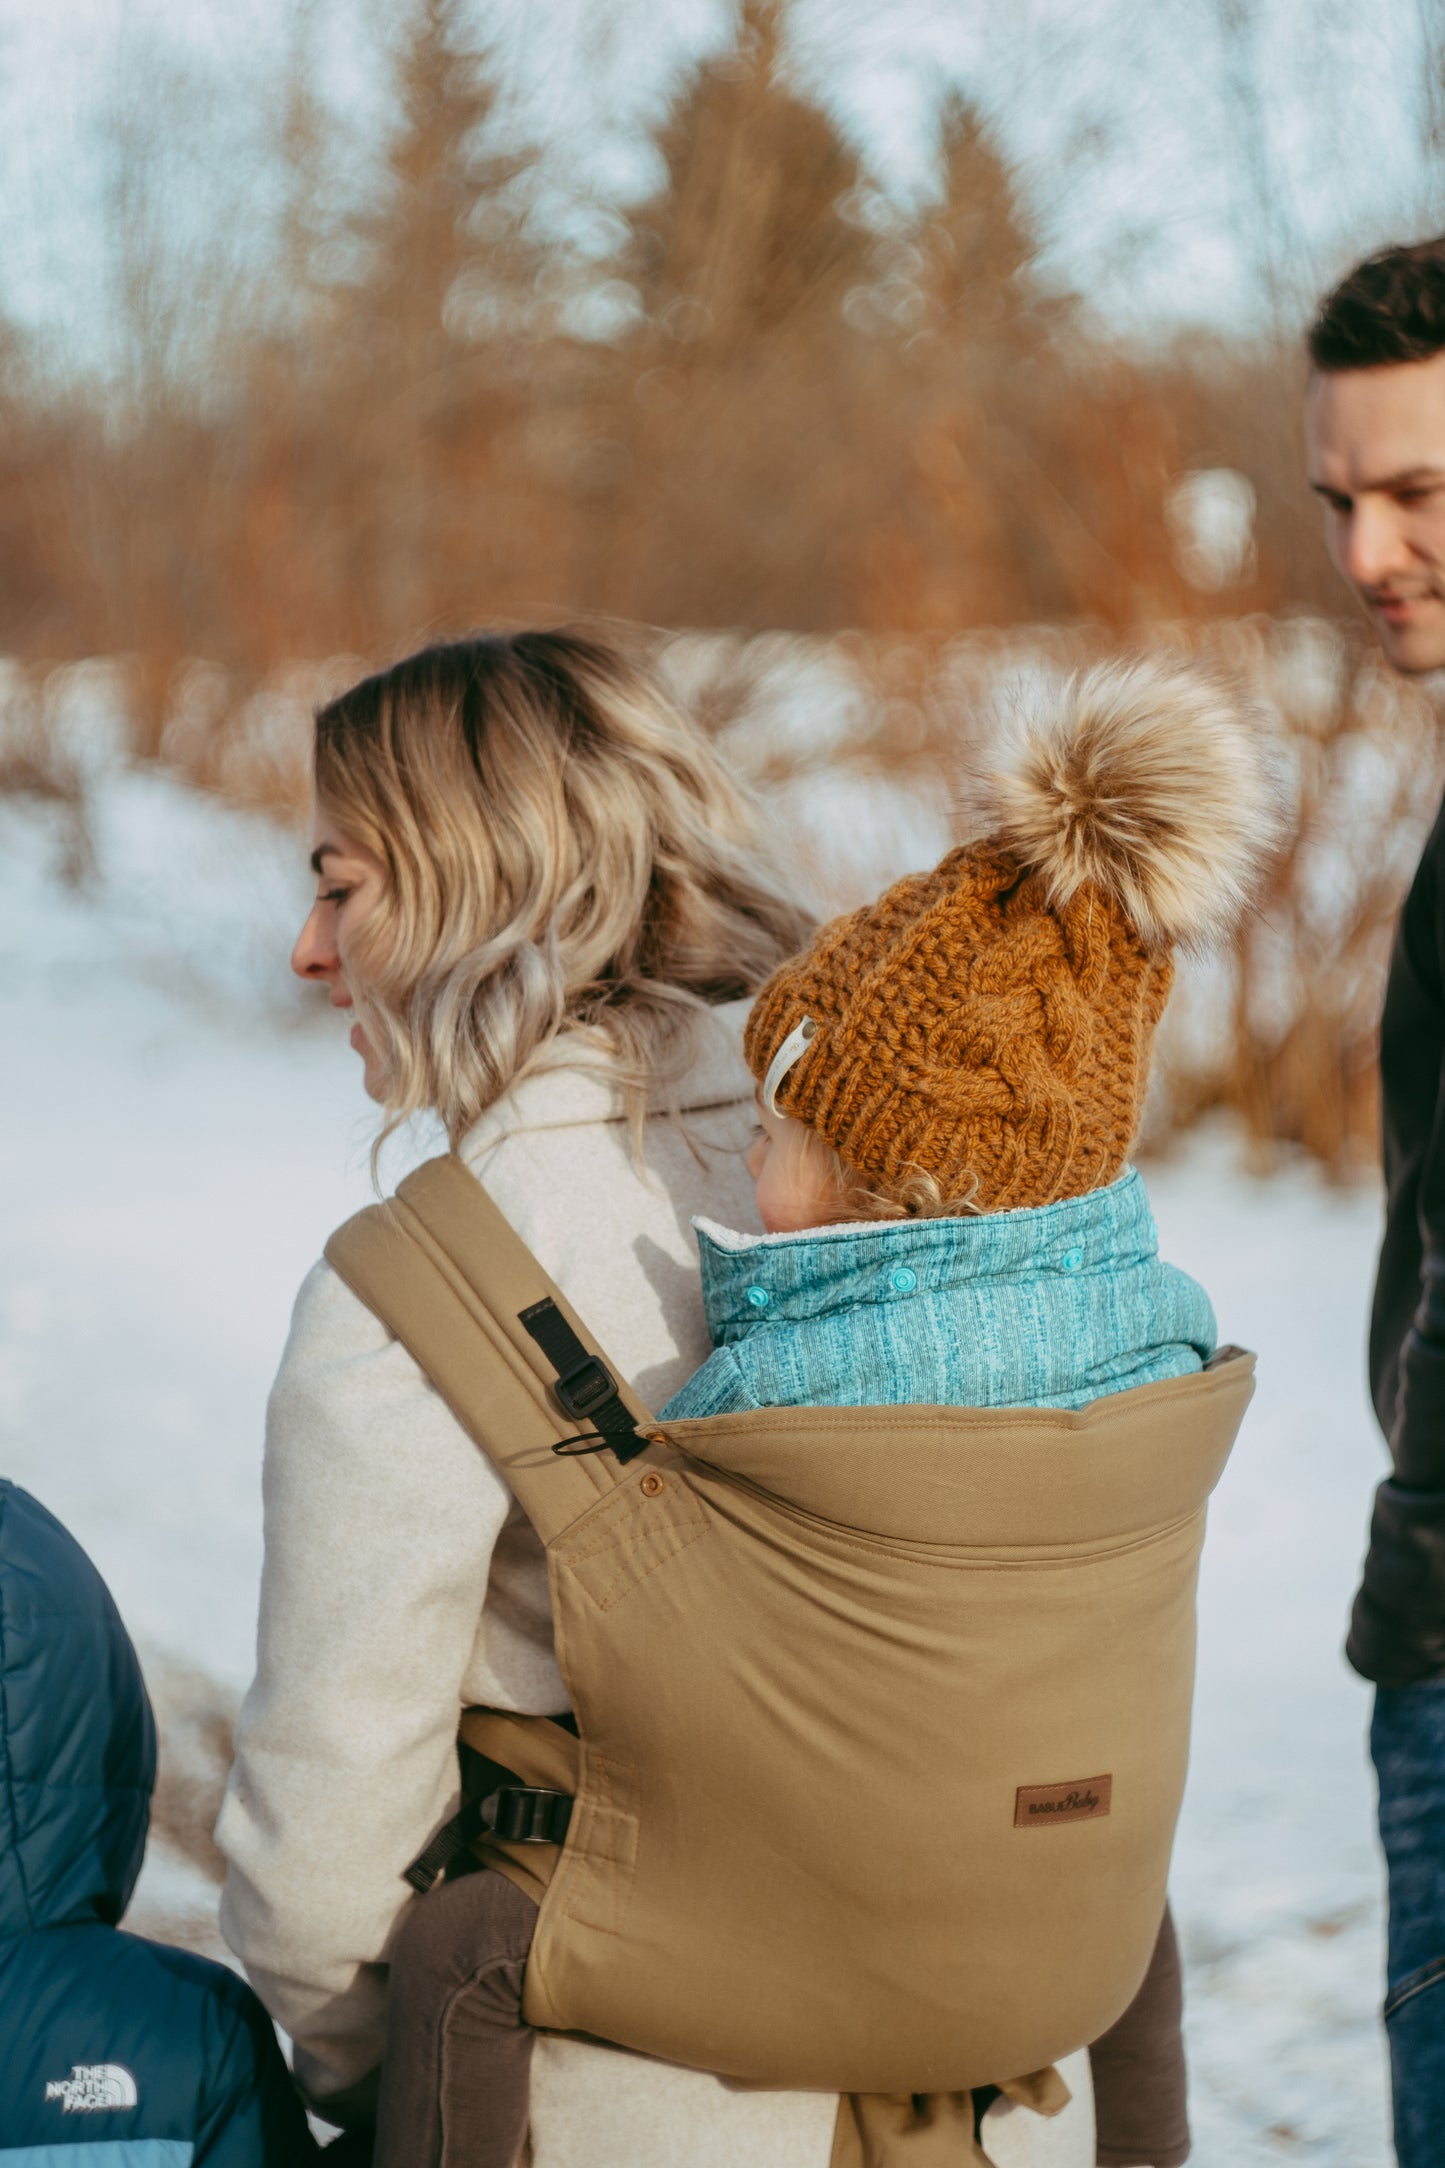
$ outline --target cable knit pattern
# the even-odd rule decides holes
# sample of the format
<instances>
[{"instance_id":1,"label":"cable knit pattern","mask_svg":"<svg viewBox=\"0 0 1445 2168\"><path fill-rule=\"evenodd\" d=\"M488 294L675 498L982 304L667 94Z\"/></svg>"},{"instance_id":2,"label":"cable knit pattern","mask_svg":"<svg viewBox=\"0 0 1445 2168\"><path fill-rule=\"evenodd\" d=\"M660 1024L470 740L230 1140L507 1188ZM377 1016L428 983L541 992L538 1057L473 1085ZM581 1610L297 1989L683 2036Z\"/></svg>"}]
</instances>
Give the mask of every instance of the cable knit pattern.
<instances>
[{"instance_id":1,"label":"cable knit pattern","mask_svg":"<svg viewBox=\"0 0 1445 2168\"><path fill-rule=\"evenodd\" d=\"M776 1105L814 1129L872 1186L897 1199L912 1174L932 1176L948 1204L986 1211L1043 1206L1108 1185L1123 1171L1141 1116L1153 1036L1172 984L1174 946L1202 950L1228 936L1258 889L1281 834L1280 799L1263 749L1267 727L1238 689L1192 660L1154 656L1093 666L1020 702L971 784L980 841L949 854L933 872L901 880L873 905L831 922L806 953L777 971L753 1006L745 1048L757 1078L806 1017L819 1028L776 1092Z\"/></svg>"},{"instance_id":2,"label":"cable knit pattern","mask_svg":"<svg viewBox=\"0 0 1445 2168\"><path fill-rule=\"evenodd\" d=\"M1091 883L1052 909L1043 883L1000 850L975 846L952 852L933 872L900 880L875 903L827 925L810 950L775 974L753 1005L745 1040L749 1065L760 1078L787 1034L809 1015L819 1032L778 1090L778 1107L813 1128L868 1180L891 1192L915 1169L935 1177L945 1193L985 1212L1042 1205L1108 1185L1123 1171L1138 1128L1154 1034L1173 980L1172 959L1148 949L1113 898Z\"/></svg>"}]
</instances>

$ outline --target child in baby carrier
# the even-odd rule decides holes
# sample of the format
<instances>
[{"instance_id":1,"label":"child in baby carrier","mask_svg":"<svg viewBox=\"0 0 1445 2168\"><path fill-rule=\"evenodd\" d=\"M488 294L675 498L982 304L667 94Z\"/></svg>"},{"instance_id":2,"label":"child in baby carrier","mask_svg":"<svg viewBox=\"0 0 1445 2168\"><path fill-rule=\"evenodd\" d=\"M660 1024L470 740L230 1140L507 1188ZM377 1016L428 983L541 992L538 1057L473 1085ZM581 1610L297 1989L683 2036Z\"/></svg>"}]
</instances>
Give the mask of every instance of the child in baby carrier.
<instances>
[{"instance_id":1,"label":"child in baby carrier","mask_svg":"<svg viewBox=\"0 0 1445 2168\"><path fill-rule=\"evenodd\" d=\"M1159 1258L1149 1201L1128 1159L1142 1113L1152 1041L1172 983L1174 948L1207 946L1235 925L1267 859L1276 821L1256 724L1211 677L1187 665L1135 664L1085 672L1044 711L1020 719L980 792L983 838L828 927L762 989L749 1018L744 1051L758 1083L760 1132L750 1157L763 1236L696 1223L713 1355L660 1412L659 1422L774 1406L1082 1407L1101 1397L1201 1369L1215 1349L1215 1322L1205 1291ZM531 2033L520 2012L537 1906L499 1873L457 1872L410 1911L392 1953L375 2168L466 2160L472 2168L511 2168L526 2138ZM1092 2051L1099 2161L1109 2168L1175 2168L1188 2156L1179 1959L1168 1912L1136 2002Z\"/></svg>"}]
</instances>

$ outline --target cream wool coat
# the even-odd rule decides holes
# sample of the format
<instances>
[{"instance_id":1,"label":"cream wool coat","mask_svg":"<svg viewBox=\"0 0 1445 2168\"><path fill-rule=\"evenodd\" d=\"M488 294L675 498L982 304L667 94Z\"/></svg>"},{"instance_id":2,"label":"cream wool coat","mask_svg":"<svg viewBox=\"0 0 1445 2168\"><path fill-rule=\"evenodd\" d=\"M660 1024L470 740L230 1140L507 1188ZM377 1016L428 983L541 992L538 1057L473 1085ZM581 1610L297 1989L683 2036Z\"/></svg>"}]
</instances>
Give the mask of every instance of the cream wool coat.
<instances>
[{"instance_id":1,"label":"cream wool coat","mask_svg":"<svg viewBox=\"0 0 1445 2168\"><path fill-rule=\"evenodd\" d=\"M297 2074L315 2107L365 2097L383 2047L387 1946L411 1897L402 1872L457 1804L457 1712L472 1702L548 1715L568 1706L553 1654L545 1559L509 1491L398 1343L323 1262L304 1281L268 1411L264 1481L265 1545L256 1678L245 1700L216 1839L228 1862L222 1929L273 2015L295 2040ZM466 1137L463 1157L648 1404L659 1406L708 1355L690 1216L701 1212L746 1229L758 1224L742 1155L753 1129L752 1080L740 1056L744 1002L715 1011L681 1100L688 1134L665 1117L648 1124L646 1180L632 1163L619 1095L605 1076L575 1063L566 1042ZM532 2162L543 2168L828 2168L836 2106L832 2096L751 2092L612 2048L543 2035L532 2066ZM1022 2111L990 2111L989 2135L997 2160L1036 2168L1084 2168L1093 2156L1086 2058L1067 2069L1077 2103L1050 2125Z\"/></svg>"}]
</instances>

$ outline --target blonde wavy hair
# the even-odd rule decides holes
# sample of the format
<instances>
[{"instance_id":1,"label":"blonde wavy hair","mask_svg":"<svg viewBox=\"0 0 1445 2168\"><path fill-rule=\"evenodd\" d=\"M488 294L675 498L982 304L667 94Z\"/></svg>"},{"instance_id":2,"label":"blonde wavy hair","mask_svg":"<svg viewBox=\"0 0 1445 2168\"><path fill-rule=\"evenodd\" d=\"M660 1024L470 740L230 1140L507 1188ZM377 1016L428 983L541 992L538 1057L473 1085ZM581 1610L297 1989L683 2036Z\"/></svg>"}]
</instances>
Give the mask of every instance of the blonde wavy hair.
<instances>
[{"instance_id":1,"label":"blonde wavy hair","mask_svg":"<svg viewBox=\"0 0 1445 2168\"><path fill-rule=\"evenodd\" d=\"M593 633L567 630L485 635L427 647L322 707L316 719L316 797L346 833L381 857L389 873L385 893L342 959L358 1013L383 1068L385 1121L377 1145L411 1114L433 1110L454 1147L480 1114L530 1071L563 1027L581 1032L620 1085L636 1146L650 1106L666 1103L693 1058L696 1024L707 1007L751 993L812 931L812 919L768 860L761 811L647 667Z\"/></svg>"}]
</instances>

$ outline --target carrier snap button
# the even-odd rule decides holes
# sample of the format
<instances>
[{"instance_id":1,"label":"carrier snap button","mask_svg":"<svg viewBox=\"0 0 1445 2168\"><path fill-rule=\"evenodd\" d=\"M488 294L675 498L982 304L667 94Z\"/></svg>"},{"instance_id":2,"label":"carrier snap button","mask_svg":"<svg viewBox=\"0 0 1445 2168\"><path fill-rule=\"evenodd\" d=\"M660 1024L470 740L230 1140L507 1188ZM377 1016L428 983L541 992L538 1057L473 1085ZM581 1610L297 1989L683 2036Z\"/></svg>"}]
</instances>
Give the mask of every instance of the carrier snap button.
<instances>
[{"instance_id":1,"label":"carrier snap button","mask_svg":"<svg viewBox=\"0 0 1445 2168\"><path fill-rule=\"evenodd\" d=\"M1082 1266L1084 1259L1084 1253L1082 1248L1075 1247L1064 1253L1061 1262L1064 1269L1071 1272L1079 1270Z\"/></svg>"},{"instance_id":2,"label":"carrier snap button","mask_svg":"<svg viewBox=\"0 0 1445 2168\"><path fill-rule=\"evenodd\" d=\"M751 1306L760 1310L765 1308L769 1305L771 1298L768 1290L757 1284L746 1288L746 1299Z\"/></svg>"},{"instance_id":3,"label":"carrier snap button","mask_svg":"<svg viewBox=\"0 0 1445 2168\"><path fill-rule=\"evenodd\" d=\"M917 1287L917 1274L913 1269L905 1266L894 1270L891 1276L891 1285L898 1293L909 1293Z\"/></svg>"},{"instance_id":4,"label":"carrier snap button","mask_svg":"<svg viewBox=\"0 0 1445 2168\"><path fill-rule=\"evenodd\" d=\"M664 1477L656 1471L649 1471L641 1478L640 1489L647 1497L656 1497L665 1489Z\"/></svg>"}]
</instances>

